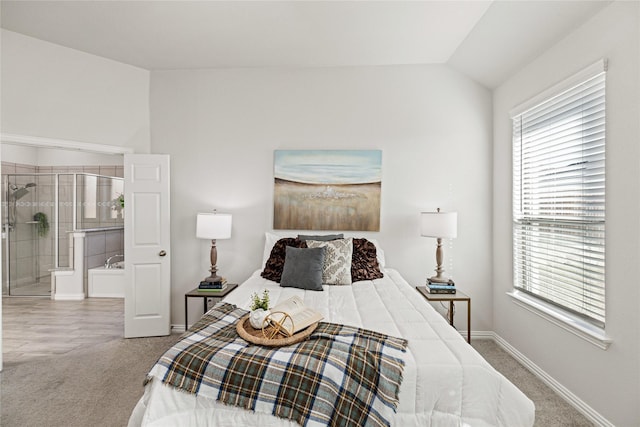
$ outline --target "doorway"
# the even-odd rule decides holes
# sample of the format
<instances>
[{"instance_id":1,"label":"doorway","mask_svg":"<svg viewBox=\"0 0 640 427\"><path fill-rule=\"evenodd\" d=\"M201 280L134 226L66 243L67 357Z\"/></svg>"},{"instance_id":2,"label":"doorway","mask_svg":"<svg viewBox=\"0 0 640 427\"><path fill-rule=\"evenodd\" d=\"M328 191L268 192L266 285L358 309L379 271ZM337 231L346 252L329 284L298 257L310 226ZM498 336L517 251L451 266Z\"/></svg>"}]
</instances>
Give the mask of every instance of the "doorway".
<instances>
[{"instance_id":1,"label":"doorway","mask_svg":"<svg viewBox=\"0 0 640 427\"><path fill-rule=\"evenodd\" d=\"M89 230L94 232L111 230L114 238L119 236L122 241L111 249L114 253L109 252L109 247L93 248L85 254L85 269L102 266L108 256L123 252L123 221L120 200L123 196L123 178L89 173L5 173L15 168L33 168L37 171L40 167L24 165L17 166L9 162L2 162L3 198L5 209L2 221L3 257L3 294L10 296L51 296L51 271L73 267L73 242L71 232ZM117 175L123 175L122 165L74 167L55 167L58 171L83 169ZM84 270L85 282L87 274ZM102 253L104 259L99 259Z\"/></svg>"},{"instance_id":2,"label":"doorway","mask_svg":"<svg viewBox=\"0 0 640 427\"><path fill-rule=\"evenodd\" d=\"M111 155L123 160L124 153L132 153L133 149L129 148L62 140L21 135L14 135L2 134L0 148L0 160L6 161L9 157L5 151L8 148L14 151L11 155L18 154L17 151L30 149L45 150L50 150L57 153L63 153L62 156L65 157L77 152L86 153L96 153L99 155ZM0 372L2 369L2 322L0 322ZM4 265L0 264L0 269L4 278L5 270ZM3 204L0 211L4 212L7 204ZM4 254L3 245L0 245L0 253ZM0 292L0 301L2 301L2 292Z\"/></svg>"}]
</instances>

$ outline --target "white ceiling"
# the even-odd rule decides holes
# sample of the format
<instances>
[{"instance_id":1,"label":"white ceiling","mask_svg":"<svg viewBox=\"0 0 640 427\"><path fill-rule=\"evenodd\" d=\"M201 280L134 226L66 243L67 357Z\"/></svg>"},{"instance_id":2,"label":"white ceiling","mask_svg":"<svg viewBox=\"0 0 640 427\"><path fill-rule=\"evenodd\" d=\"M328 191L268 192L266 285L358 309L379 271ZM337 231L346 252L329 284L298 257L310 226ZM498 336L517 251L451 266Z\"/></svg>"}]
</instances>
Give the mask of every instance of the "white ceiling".
<instances>
[{"instance_id":1,"label":"white ceiling","mask_svg":"<svg viewBox=\"0 0 640 427\"><path fill-rule=\"evenodd\" d=\"M150 70L243 67L315 67L423 64L449 64L488 87L495 87L512 73L606 5L608 1L501 1L481 0L459 1L187 1L1 1L1 28Z\"/></svg>"}]
</instances>

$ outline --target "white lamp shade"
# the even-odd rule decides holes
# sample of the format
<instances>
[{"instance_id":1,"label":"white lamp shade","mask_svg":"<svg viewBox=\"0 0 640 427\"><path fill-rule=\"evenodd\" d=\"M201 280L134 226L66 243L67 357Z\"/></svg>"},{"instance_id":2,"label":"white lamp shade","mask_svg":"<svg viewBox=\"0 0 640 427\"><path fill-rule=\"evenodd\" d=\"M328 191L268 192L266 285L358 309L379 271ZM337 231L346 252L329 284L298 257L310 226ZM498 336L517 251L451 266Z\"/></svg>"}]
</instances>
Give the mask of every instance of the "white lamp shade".
<instances>
[{"instance_id":1,"label":"white lamp shade","mask_svg":"<svg viewBox=\"0 0 640 427\"><path fill-rule=\"evenodd\" d=\"M232 215L223 213L197 213L197 228L196 232L197 238L210 239L228 239L231 237L232 221Z\"/></svg>"},{"instance_id":2,"label":"white lamp shade","mask_svg":"<svg viewBox=\"0 0 640 427\"><path fill-rule=\"evenodd\" d=\"M440 238L457 238L457 212L421 212L421 236Z\"/></svg>"}]
</instances>

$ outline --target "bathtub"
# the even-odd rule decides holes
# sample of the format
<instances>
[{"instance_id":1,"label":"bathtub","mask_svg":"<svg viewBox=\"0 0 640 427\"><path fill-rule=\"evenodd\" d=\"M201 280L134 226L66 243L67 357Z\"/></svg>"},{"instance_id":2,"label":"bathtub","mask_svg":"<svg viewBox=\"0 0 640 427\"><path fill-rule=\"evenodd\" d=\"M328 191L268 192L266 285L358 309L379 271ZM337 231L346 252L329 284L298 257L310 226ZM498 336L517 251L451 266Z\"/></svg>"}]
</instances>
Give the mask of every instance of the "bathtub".
<instances>
[{"instance_id":1,"label":"bathtub","mask_svg":"<svg viewBox=\"0 0 640 427\"><path fill-rule=\"evenodd\" d=\"M124 266L124 262L119 262L117 263L113 263L111 268L99 267L90 269L87 271L88 275L88 297L117 298L124 298L125 273Z\"/></svg>"}]
</instances>

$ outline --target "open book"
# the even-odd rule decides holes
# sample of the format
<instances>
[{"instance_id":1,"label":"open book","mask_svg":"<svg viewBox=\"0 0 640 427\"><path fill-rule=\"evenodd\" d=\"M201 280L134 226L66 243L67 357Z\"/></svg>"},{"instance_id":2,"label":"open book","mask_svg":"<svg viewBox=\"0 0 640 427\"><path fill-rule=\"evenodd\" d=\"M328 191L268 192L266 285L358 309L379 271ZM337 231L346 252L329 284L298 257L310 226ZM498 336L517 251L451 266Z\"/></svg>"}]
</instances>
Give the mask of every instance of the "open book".
<instances>
[{"instance_id":1,"label":"open book","mask_svg":"<svg viewBox=\"0 0 640 427\"><path fill-rule=\"evenodd\" d=\"M301 298L297 296L294 296L271 308L271 313L277 312L283 312L288 314L293 322L293 326L289 318L285 318L283 325L287 331L291 331L291 335L306 328L314 323L323 319L323 316L318 312L309 307L305 306ZM284 316L279 313L275 313L273 316L273 320L278 321Z\"/></svg>"}]
</instances>

